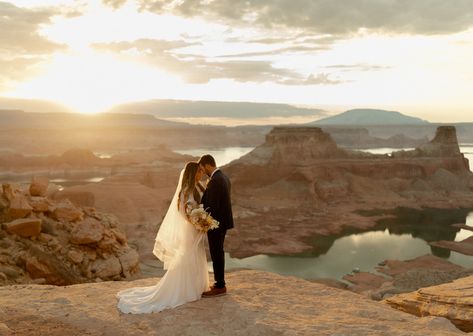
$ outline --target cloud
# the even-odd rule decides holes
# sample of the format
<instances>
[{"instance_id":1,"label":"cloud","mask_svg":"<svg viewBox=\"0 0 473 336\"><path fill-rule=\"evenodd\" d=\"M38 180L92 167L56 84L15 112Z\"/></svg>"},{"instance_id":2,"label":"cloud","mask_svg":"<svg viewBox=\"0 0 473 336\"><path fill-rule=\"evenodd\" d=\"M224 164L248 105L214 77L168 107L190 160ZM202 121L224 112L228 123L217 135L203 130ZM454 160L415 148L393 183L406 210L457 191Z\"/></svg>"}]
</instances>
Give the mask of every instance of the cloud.
<instances>
[{"instance_id":1,"label":"cloud","mask_svg":"<svg viewBox=\"0 0 473 336\"><path fill-rule=\"evenodd\" d=\"M473 8L471 0L456 0L452 1L438 0L328 0L261 0L257 1L237 0L181 0L177 1L161 0L137 0L142 9L158 13L170 12L188 17L203 17L213 20L226 21L231 24L242 25L255 24L269 29L286 28L301 29L306 32L336 35L344 35L356 33L363 29L377 32L403 34L421 34L425 35L454 33L466 30L473 27Z\"/></svg>"},{"instance_id":2,"label":"cloud","mask_svg":"<svg viewBox=\"0 0 473 336\"><path fill-rule=\"evenodd\" d=\"M334 69L339 70L344 72L355 71L359 71L363 72L370 71L377 71L386 70L391 68L393 67L381 65L365 64L347 64L343 65L341 64L339 65L334 65L326 66L323 68L330 69Z\"/></svg>"},{"instance_id":3,"label":"cloud","mask_svg":"<svg viewBox=\"0 0 473 336\"><path fill-rule=\"evenodd\" d=\"M118 52L125 53L133 49L143 54L153 54L157 56L161 56L170 54L174 50L181 48L192 46L198 43L193 43L187 42L183 40L167 40L145 39L140 39L132 42L127 41L106 43L99 43L93 44L93 48L100 50L105 50Z\"/></svg>"},{"instance_id":4,"label":"cloud","mask_svg":"<svg viewBox=\"0 0 473 336\"><path fill-rule=\"evenodd\" d=\"M58 13L51 10L44 9L40 10L35 10L20 8L6 2L0 2L0 54L34 54L34 55L51 53L62 48L62 46L46 39L38 34L38 30L42 24L50 23L50 18Z\"/></svg>"},{"instance_id":5,"label":"cloud","mask_svg":"<svg viewBox=\"0 0 473 336\"><path fill-rule=\"evenodd\" d=\"M114 8L117 9L119 8L127 2L127 0L102 0L102 2L106 5Z\"/></svg>"},{"instance_id":6,"label":"cloud","mask_svg":"<svg viewBox=\"0 0 473 336\"><path fill-rule=\"evenodd\" d=\"M0 67L2 71L0 75L0 89L8 85L9 82L24 79L33 71L34 66L43 61L46 56L51 54L56 51L65 48L65 46L50 41L40 35L38 31L42 25L50 22L50 18L58 13L50 9L33 10L18 7L6 2L0 2Z\"/></svg>"},{"instance_id":7,"label":"cloud","mask_svg":"<svg viewBox=\"0 0 473 336\"><path fill-rule=\"evenodd\" d=\"M281 54L290 52L295 53L301 52L306 53L304 52L312 51L325 50L326 48L307 47L303 46L296 46L292 47L288 47L268 50L264 51L254 52L250 52L231 54L227 54L216 56L222 58L247 58L265 56L273 56L277 54L281 55Z\"/></svg>"},{"instance_id":8,"label":"cloud","mask_svg":"<svg viewBox=\"0 0 473 336\"><path fill-rule=\"evenodd\" d=\"M35 72L35 66L42 62L42 58L32 58L18 57L16 58L6 60L1 58L0 59L0 91L4 90L8 88L8 84L12 81L19 81L23 80L27 78Z\"/></svg>"},{"instance_id":9,"label":"cloud","mask_svg":"<svg viewBox=\"0 0 473 336\"><path fill-rule=\"evenodd\" d=\"M131 42L119 42L95 44L94 47L99 50L117 53L126 58L136 59L167 71L177 74L188 83L203 84L215 79L229 79L240 82L270 82L288 85L306 85L337 84L342 82L330 79L328 74L311 75L307 77L290 69L274 67L271 61L262 60L233 59L228 61L227 56L207 58L200 55L183 53L178 50L196 44L183 41L172 41L145 39L141 39Z\"/></svg>"},{"instance_id":10,"label":"cloud","mask_svg":"<svg viewBox=\"0 0 473 336\"><path fill-rule=\"evenodd\" d=\"M308 76L305 80L297 79L287 79L282 81L281 84L290 85L332 85L345 83L348 81L344 81L337 79L330 79L331 75L326 73L320 73L318 74L312 74Z\"/></svg>"}]
</instances>

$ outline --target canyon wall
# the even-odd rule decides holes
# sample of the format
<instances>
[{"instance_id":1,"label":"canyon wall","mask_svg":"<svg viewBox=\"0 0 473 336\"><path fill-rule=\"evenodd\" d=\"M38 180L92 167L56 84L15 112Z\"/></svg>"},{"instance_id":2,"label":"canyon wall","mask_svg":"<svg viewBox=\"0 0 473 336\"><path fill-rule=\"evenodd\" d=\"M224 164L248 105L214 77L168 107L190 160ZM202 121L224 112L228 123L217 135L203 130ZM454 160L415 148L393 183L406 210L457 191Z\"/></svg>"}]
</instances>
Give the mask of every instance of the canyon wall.
<instances>
[{"instance_id":1,"label":"canyon wall","mask_svg":"<svg viewBox=\"0 0 473 336\"><path fill-rule=\"evenodd\" d=\"M269 253L299 251L309 247L303 240L315 234L329 235L339 233L346 228L364 230L375 225L375 220L356 215L357 210L364 209L407 207L437 207L441 208L470 207L473 202L473 175L469 169L469 164L459 149L454 127L442 126L437 129L436 134L431 141L411 151L399 151L389 155L380 155L340 148L329 134L316 127L275 127L266 137L266 141L251 152L223 168L232 179L233 195L238 230L232 235L230 247L237 255L245 255L244 249Z\"/></svg>"}]
</instances>

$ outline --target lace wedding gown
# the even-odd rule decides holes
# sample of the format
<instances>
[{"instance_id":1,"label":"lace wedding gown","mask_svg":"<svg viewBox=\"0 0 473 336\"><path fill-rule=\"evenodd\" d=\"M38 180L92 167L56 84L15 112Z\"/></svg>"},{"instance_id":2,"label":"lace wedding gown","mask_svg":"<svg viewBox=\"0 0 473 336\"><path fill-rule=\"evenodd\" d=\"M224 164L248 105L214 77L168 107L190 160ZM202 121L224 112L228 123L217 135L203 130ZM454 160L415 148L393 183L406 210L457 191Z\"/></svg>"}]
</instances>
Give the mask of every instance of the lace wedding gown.
<instances>
[{"instance_id":1,"label":"lace wedding gown","mask_svg":"<svg viewBox=\"0 0 473 336\"><path fill-rule=\"evenodd\" d=\"M157 312L184 304L201 298L201 294L209 288L209 281L206 256L204 245L204 234L196 230L186 219L184 210L177 210L178 196L182 179L182 171L179 184L169 209L162 223L156 239L155 247L153 251L156 256L164 262L164 269L168 270L155 286L131 288L121 291L117 294L118 301L118 309L124 313L130 313L135 314ZM192 195L189 199L181 201L180 209L185 209L185 202L194 202Z\"/></svg>"}]
</instances>

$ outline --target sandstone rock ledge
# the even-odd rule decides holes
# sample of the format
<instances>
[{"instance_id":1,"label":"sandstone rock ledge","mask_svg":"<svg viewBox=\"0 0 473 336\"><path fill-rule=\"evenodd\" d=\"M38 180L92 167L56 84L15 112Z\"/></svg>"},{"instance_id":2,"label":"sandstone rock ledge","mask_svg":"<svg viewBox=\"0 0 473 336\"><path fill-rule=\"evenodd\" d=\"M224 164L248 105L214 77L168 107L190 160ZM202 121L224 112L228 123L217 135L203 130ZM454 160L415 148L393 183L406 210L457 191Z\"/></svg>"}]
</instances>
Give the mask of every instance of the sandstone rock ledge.
<instances>
[{"instance_id":1,"label":"sandstone rock ledge","mask_svg":"<svg viewBox=\"0 0 473 336\"><path fill-rule=\"evenodd\" d=\"M387 299L386 303L397 309L419 316L426 316L430 315L435 316L445 317L452 321L458 328L469 333L473 331L473 276L468 276L442 285L423 288L415 292L395 296Z\"/></svg>"},{"instance_id":2,"label":"sandstone rock ledge","mask_svg":"<svg viewBox=\"0 0 473 336\"><path fill-rule=\"evenodd\" d=\"M47 178L35 178L30 186L16 187L10 184L3 184L0 193L0 285L7 285L31 283L41 284L64 285L95 281L128 279L139 271L139 257L137 252L127 244L127 237L119 227L119 223L114 216L98 212L93 207L77 207L68 199L55 201L45 195L49 185Z\"/></svg>"},{"instance_id":3,"label":"sandstone rock ledge","mask_svg":"<svg viewBox=\"0 0 473 336\"><path fill-rule=\"evenodd\" d=\"M364 336L373 335L455 335L463 334L444 318L431 317L419 318L394 309L385 304L368 300L360 295L291 277L256 271L237 271L228 274L229 294L221 297L196 301L175 309L153 314L139 315L128 315L117 312L115 295L119 290L133 286L153 285L158 279L144 279L131 282L107 282L82 284L63 287L32 285L5 286L0 288L0 333L16 335L207 335L356 335Z\"/></svg>"}]
</instances>

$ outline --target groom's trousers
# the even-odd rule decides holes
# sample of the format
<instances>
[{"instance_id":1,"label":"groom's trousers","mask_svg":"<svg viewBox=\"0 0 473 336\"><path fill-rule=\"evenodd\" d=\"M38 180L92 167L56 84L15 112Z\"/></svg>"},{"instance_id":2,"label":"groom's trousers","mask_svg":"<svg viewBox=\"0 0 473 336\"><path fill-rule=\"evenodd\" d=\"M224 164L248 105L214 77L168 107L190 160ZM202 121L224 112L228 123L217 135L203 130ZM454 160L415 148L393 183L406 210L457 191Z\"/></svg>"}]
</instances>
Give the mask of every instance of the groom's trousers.
<instances>
[{"instance_id":1,"label":"groom's trousers","mask_svg":"<svg viewBox=\"0 0 473 336\"><path fill-rule=\"evenodd\" d=\"M226 233L226 229L216 229L212 230L209 230L207 234L208 236L209 248L213 266L214 273L215 287L220 288L226 287L225 286L224 271L225 267L225 263L224 242Z\"/></svg>"}]
</instances>

